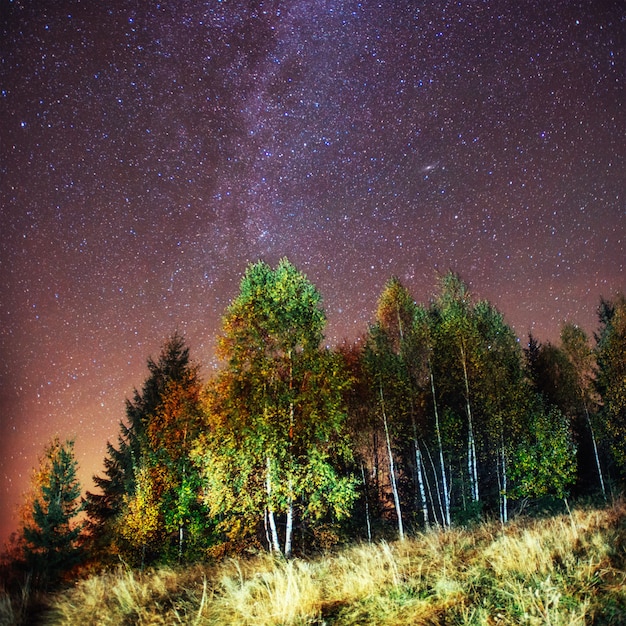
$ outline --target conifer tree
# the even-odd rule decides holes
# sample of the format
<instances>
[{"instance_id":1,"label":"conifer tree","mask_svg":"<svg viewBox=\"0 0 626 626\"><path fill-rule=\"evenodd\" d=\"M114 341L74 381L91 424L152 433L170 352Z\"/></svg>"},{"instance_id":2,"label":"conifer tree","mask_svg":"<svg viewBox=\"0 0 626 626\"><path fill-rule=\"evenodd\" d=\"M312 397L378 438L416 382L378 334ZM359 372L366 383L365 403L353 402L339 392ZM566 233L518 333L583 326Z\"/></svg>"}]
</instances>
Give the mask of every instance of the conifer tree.
<instances>
[{"instance_id":1,"label":"conifer tree","mask_svg":"<svg viewBox=\"0 0 626 626\"><path fill-rule=\"evenodd\" d=\"M81 489L77 476L77 463L74 456L74 443L71 439L62 443L57 436L46 448L35 476L35 480L32 507L27 512L22 531L25 544L25 558L27 567L32 573L36 583L43 587L54 584L64 572L69 570L80 561L81 555L78 539L81 532L81 525L75 520L81 509L80 496Z\"/></svg>"},{"instance_id":2,"label":"conifer tree","mask_svg":"<svg viewBox=\"0 0 626 626\"><path fill-rule=\"evenodd\" d=\"M88 527L95 556L104 558L111 553L110 547L114 545L117 549L132 548L125 539L129 534L121 530L124 514L129 512L128 506L135 494L137 487L137 479L143 469L156 463L150 439L150 424L157 418L171 384L197 386L197 367L191 363L188 348L183 337L177 331L164 343L157 361L149 357L147 364L149 373L140 391L135 389L132 400L126 400L126 421L121 421L117 448L109 442L107 446L107 456L104 461L104 476L94 476L94 481L101 493L87 492L85 508L89 517ZM162 528L162 538L166 531ZM145 556L142 550L141 559ZM159 485L151 485L156 489Z\"/></svg>"}]
</instances>

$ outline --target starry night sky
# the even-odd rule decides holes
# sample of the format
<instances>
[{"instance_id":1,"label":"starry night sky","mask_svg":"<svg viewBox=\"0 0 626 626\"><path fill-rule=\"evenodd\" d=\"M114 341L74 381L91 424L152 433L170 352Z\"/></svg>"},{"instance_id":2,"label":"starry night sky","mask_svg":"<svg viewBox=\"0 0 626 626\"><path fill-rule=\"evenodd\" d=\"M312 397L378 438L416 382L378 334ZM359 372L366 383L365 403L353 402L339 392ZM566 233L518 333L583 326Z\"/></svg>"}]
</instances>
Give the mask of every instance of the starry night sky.
<instances>
[{"instance_id":1,"label":"starry night sky","mask_svg":"<svg viewBox=\"0 0 626 626\"><path fill-rule=\"evenodd\" d=\"M125 400L146 379L146 361L175 329L184 333L206 380L215 366L213 350L221 318L249 261L290 258L321 290L329 319L328 344L365 332L384 282L396 274L421 303L433 296L438 272L457 270L478 296L490 299L504 314L523 341L530 330L541 340L556 340L562 320L574 321L593 333L598 300L625 289L626 195L626 6L619 0L368 1L296 0L292 2L190 1L0 0L0 541L9 536L11 514L46 441L54 434L75 438L83 483L102 468L106 439L116 440Z\"/></svg>"}]
</instances>

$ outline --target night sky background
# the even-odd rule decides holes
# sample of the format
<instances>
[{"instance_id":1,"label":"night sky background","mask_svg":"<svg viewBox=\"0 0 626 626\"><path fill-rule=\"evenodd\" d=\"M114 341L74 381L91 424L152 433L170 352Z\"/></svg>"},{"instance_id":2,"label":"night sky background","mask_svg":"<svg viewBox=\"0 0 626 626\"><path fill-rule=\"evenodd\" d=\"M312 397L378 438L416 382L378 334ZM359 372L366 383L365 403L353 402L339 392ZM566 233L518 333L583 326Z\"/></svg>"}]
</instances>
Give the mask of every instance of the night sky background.
<instances>
[{"instance_id":1,"label":"night sky background","mask_svg":"<svg viewBox=\"0 0 626 626\"><path fill-rule=\"evenodd\" d=\"M595 330L598 300L626 289L626 113L625 108L626 4L621 0L366 1L298 0L291 2L90 0L58 1L0 0L0 541L8 538L12 515L45 443L54 435L75 438L81 481L88 488L91 474L101 471L107 439L116 440L125 400L147 375L146 361L175 329L183 333L206 380L216 366L213 352L221 318L249 262L289 258L322 292L329 321L326 340L330 345L365 332L385 280L396 274L420 303L434 295L438 273L457 270L476 294L498 306L524 343L530 330L541 341L556 340L562 320L578 322L590 335Z\"/></svg>"}]
</instances>

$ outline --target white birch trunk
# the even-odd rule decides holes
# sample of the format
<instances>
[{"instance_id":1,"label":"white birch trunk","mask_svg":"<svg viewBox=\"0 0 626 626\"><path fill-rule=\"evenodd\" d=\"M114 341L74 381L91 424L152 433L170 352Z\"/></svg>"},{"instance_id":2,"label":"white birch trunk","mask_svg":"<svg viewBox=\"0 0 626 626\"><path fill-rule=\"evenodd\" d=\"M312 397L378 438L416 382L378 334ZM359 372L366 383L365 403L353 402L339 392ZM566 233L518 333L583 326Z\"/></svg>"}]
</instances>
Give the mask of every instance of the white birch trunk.
<instances>
[{"instance_id":1,"label":"white birch trunk","mask_svg":"<svg viewBox=\"0 0 626 626\"><path fill-rule=\"evenodd\" d=\"M434 411L436 433L438 445L439 457L442 485L441 486L443 492L445 517L443 522L445 527L450 527L451 523L450 510L450 495L448 490L447 477L445 466L438 411L432 367L429 358L428 363ZM439 485L438 490L439 493Z\"/></svg>"},{"instance_id":2,"label":"white birch trunk","mask_svg":"<svg viewBox=\"0 0 626 626\"><path fill-rule=\"evenodd\" d=\"M392 452L387 420L384 403L382 383L379 388L380 393L381 407L383 419L390 470L390 475L392 490L398 523L399 540L404 541L404 530L401 509L395 473L395 466Z\"/></svg>"},{"instance_id":3,"label":"white birch trunk","mask_svg":"<svg viewBox=\"0 0 626 626\"><path fill-rule=\"evenodd\" d=\"M465 352L463 345L460 345L464 377L466 396L466 409L468 420L468 469L470 480L470 488L473 502L479 502L478 474L477 469L476 448L473 427L473 423L470 400L469 385Z\"/></svg>"},{"instance_id":4,"label":"white birch trunk","mask_svg":"<svg viewBox=\"0 0 626 626\"><path fill-rule=\"evenodd\" d=\"M290 499L287 512L286 524L285 537L285 545L284 554L286 558L290 558L292 551L292 542L293 522L294 512L293 501L294 500Z\"/></svg>"},{"instance_id":5,"label":"white birch trunk","mask_svg":"<svg viewBox=\"0 0 626 626\"><path fill-rule=\"evenodd\" d=\"M184 528L182 522L179 526L179 540L178 559L179 563L182 563L183 555L184 533Z\"/></svg>"},{"instance_id":6,"label":"white birch trunk","mask_svg":"<svg viewBox=\"0 0 626 626\"><path fill-rule=\"evenodd\" d=\"M292 551L292 540L294 513L293 496L293 483L290 475L288 482L289 501L287 513L285 535L285 545L284 554L286 558L290 558ZM289 432L289 454L293 462L293 455L292 450L294 431L295 418L293 401L291 401L289 407L289 419L290 423ZM293 369L292 354L289 350L289 389L291 394L293 388Z\"/></svg>"},{"instance_id":7,"label":"white birch trunk","mask_svg":"<svg viewBox=\"0 0 626 626\"><path fill-rule=\"evenodd\" d=\"M264 522L265 536L268 547L271 552L272 550L272 541L270 535L268 515L268 509L269 508L265 507L264 512Z\"/></svg>"},{"instance_id":8,"label":"white birch trunk","mask_svg":"<svg viewBox=\"0 0 626 626\"><path fill-rule=\"evenodd\" d=\"M595 434L591 421L586 401L583 399L586 418L587 423L590 430L594 452L595 459L601 487L602 492L604 500L607 501L607 498L603 474L601 467Z\"/></svg>"},{"instance_id":9,"label":"white birch trunk","mask_svg":"<svg viewBox=\"0 0 626 626\"><path fill-rule=\"evenodd\" d=\"M415 448L416 464L418 482L424 520L424 525L427 530L430 526L430 522L429 518L428 505L426 497L423 474L423 467L422 454L416 439L414 441Z\"/></svg>"},{"instance_id":10,"label":"white birch trunk","mask_svg":"<svg viewBox=\"0 0 626 626\"><path fill-rule=\"evenodd\" d=\"M271 503L272 488L271 485L271 463L269 455L267 458L266 483L266 488L268 499L267 512L272 540L270 546L270 550L276 552L280 552L280 547L277 530L274 513Z\"/></svg>"},{"instance_id":11,"label":"white birch trunk","mask_svg":"<svg viewBox=\"0 0 626 626\"><path fill-rule=\"evenodd\" d=\"M437 471L430 451L427 445L425 444L426 451L432 471L436 483L437 503L439 509L439 513L441 521L441 524L445 529L446 525L446 519L444 511L443 502L440 487L437 476ZM436 523L439 523L437 519L435 503L433 498L429 480L428 477L427 472L425 472L426 480L426 484L430 498L432 508Z\"/></svg>"}]
</instances>

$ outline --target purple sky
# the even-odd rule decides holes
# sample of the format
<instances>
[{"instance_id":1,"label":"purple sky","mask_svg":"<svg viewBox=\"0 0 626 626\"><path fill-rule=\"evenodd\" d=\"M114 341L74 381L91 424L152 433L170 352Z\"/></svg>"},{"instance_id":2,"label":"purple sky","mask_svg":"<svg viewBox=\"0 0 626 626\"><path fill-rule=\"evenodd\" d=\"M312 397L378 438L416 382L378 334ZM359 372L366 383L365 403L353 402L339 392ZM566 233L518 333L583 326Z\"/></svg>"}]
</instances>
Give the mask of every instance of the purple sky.
<instances>
[{"instance_id":1,"label":"purple sky","mask_svg":"<svg viewBox=\"0 0 626 626\"><path fill-rule=\"evenodd\" d=\"M626 8L622 1L401 1L297 0L293 2L15 1L0 4L0 542L12 527L11 515L44 446L51 436L74 437L83 483L102 468L106 439L116 439L125 399L146 377L146 360L176 328L184 333L206 379L214 368L213 348L221 317L249 261L289 258L317 285L326 302L329 343L363 333L374 313L376 300L386 280L396 274L420 302L433 295L438 271L457 270L478 296L492 300L524 341L529 329L541 340L555 340L562 320L574 321L593 333L598 300L625 289Z\"/></svg>"}]
</instances>

